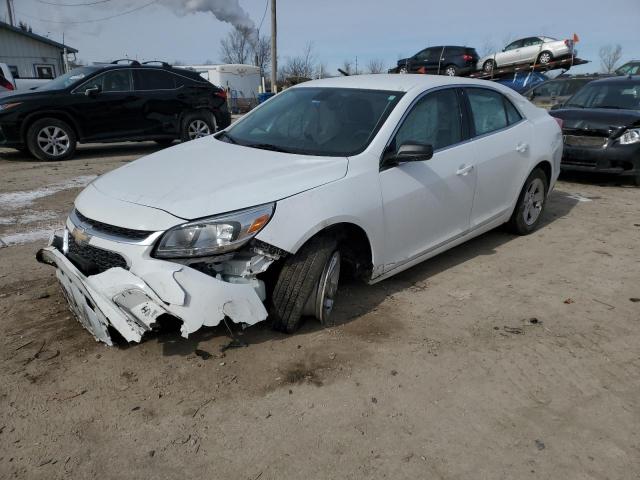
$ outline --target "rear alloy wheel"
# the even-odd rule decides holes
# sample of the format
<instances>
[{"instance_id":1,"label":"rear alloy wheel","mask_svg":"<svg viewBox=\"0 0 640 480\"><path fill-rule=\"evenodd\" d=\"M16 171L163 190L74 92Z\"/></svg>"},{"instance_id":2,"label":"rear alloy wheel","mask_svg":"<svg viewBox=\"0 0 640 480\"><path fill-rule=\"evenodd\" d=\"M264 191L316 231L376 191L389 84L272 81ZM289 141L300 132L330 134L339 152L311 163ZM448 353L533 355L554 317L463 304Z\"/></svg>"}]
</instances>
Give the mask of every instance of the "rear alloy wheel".
<instances>
[{"instance_id":1,"label":"rear alloy wheel","mask_svg":"<svg viewBox=\"0 0 640 480\"><path fill-rule=\"evenodd\" d=\"M530 175L524 185L511 218L508 223L509 230L519 235L525 235L531 233L537 229L540 223L546 202L548 187L548 181L544 172L537 167Z\"/></svg>"},{"instance_id":2,"label":"rear alloy wheel","mask_svg":"<svg viewBox=\"0 0 640 480\"><path fill-rule=\"evenodd\" d=\"M490 73L496 68L495 61L490 59L488 60L486 60L483 65L483 69L485 73Z\"/></svg>"},{"instance_id":3,"label":"rear alloy wheel","mask_svg":"<svg viewBox=\"0 0 640 480\"><path fill-rule=\"evenodd\" d=\"M216 132L217 128L216 121L213 115L199 114L190 114L185 117L183 121L183 129L181 137L183 142L194 140L208 136Z\"/></svg>"},{"instance_id":4,"label":"rear alloy wheel","mask_svg":"<svg viewBox=\"0 0 640 480\"><path fill-rule=\"evenodd\" d=\"M402 74L406 74L408 73L408 69L407 66L404 66L400 67L400 68L398 73Z\"/></svg>"},{"instance_id":5,"label":"rear alloy wheel","mask_svg":"<svg viewBox=\"0 0 640 480\"><path fill-rule=\"evenodd\" d=\"M54 118L44 118L33 123L29 128L27 134L27 143L29 151L37 158L44 161L50 161L65 160L72 156L75 151L77 142L75 133L71 127L65 122Z\"/></svg>"},{"instance_id":6,"label":"rear alloy wheel","mask_svg":"<svg viewBox=\"0 0 640 480\"><path fill-rule=\"evenodd\" d=\"M553 57L551 53L547 51L545 51L540 54L538 58L538 63L542 65L546 65L550 63L553 59Z\"/></svg>"},{"instance_id":7,"label":"rear alloy wheel","mask_svg":"<svg viewBox=\"0 0 640 480\"><path fill-rule=\"evenodd\" d=\"M278 276L272 296L272 304L270 315L272 322L272 327L276 330L288 333L292 333L300 327L302 316L313 316L325 325L329 323L335 300L339 282L341 257L335 239L319 236L309 241L294 255L287 258Z\"/></svg>"},{"instance_id":8,"label":"rear alloy wheel","mask_svg":"<svg viewBox=\"0 0 640 480\"><path fill-rule=\"evenodd\" d=\"M446 67L444 71L444 74L448 76L455 76L458 74L458 70L456 66L454 65L450 65Z\"/></svg>"}]
</instances>

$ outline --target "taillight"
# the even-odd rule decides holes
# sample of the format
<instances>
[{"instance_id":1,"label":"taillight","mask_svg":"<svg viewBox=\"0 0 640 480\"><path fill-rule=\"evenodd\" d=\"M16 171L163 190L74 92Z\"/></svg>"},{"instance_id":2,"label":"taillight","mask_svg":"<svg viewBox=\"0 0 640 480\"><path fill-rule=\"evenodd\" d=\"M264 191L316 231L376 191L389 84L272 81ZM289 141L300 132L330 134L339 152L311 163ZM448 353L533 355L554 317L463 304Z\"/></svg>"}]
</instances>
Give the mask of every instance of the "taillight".
<instances>
[{"instance_id":1,"label":"taillight","mask_svg":"<svg viewBox=\"0 0 640 480\"><path fill-rule=\"evenodd\" d=\"M221 98L226 101L227 97L227 94L225 90L220 90L216 92L215 95Z\"/></svg>"},{"instance_id":2,"label":"taillight","mask_svg":"<svg viewBox=\"0 0 640 480\"><path fill-rule=\"evenodd\" d=\"M563 119L555 117L553 117L556 121L561 130L563 129L563 125L564 123Z\"/></svg>"},{"instance_id":3,"label":"taillight","mask_svg":"<svg viewBox=\"0 0 640 480\"><path fill-rule=\"evenodd\" d=\"M472 55L464 54L463 56L463 60L465 61L469 61L473 60L473 56Z\"/></svg>"},{"instance_id":4,"label":"taillight","mask_svg":"<svg viewBox=\"0 0 640 480\"><path fill-rule=\"evenodd\" d=\"M15 90L14 85L5 78L2 76L0 76L0 86L8 90Z\"/></svg>"}]
</instances>

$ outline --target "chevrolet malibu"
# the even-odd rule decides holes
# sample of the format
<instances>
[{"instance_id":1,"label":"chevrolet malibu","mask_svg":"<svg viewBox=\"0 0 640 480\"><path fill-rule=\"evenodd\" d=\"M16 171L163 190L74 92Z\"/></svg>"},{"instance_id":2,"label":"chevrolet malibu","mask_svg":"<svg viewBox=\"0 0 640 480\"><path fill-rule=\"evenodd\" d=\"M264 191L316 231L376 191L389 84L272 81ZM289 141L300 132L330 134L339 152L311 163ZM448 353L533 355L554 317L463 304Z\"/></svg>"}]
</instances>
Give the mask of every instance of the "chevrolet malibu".
<instances>
[{"instance_id":1,"label":"chevrolet malibu","mask_svg":"<svg viewBox=\"0 0 640 480\"><path fill-rule=\"evenodd\" d=\"M309 316L327 324L337 298L339 281L349 274L373 284L505 223L515 234L530 234L540 225L546 200L557 178L563 145L559 125L552 117L506 87L478 80L418 75L371 75L310 81L280 93L222 132L150 155L98 178L78 196L63 231L54 232L49 246L38 252L37 259L54 267L74 315L99 340L111 345L115 331L128 342L137 342L167 316L178 320L184 337L202 327L218 325L227 318L246 327L269 318L275 330L293 332Z\"/></svg>"}]
</instances>

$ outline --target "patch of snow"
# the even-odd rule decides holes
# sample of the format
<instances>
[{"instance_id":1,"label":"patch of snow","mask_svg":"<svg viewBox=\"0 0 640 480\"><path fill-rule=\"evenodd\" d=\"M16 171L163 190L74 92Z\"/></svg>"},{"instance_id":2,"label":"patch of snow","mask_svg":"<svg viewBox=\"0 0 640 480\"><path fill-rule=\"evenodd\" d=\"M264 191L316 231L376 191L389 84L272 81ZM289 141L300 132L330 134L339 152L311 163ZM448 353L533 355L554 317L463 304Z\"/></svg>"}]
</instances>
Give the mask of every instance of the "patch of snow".
<instances>
[{"instance_id":1,"label":"patch of snow","mask_svg":"<svg viewBox=\"0 0 640 480\"><path fill-rule=\"evenodd\" d=\"M20 245L40 241L45 241L49 239L54 229L52 227L47 229L43 229L11 234L5 236L0 238L0 247Z\"/></svg>"},{"instance_id":2,"label":"patch of snow","mask_svg":"<svg viewBox=\"0 0 640 480\"><path fill-rule=\"evenodd\" d=\"M7 211L19 208L23 208L29 205L38 199L52 195L61 191L77 188L85 187L87 185L97 177L97 175L84 175L67 180L63 182L53 184L40 189L4 193L0 194L0 209Z\"/></svg>"}]
</instances>

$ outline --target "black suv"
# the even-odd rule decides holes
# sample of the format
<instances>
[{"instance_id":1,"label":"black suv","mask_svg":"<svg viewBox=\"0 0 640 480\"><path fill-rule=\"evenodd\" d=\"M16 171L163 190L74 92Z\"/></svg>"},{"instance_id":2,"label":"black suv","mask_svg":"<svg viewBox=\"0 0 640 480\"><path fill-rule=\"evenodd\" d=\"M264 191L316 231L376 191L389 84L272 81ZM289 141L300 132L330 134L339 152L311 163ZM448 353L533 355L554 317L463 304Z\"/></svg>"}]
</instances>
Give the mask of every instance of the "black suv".
<instances>
[{"instance_id":1,"label":"black suv","mask_svg":"<svg viewBox=\"0 0 640 480\"><path fill-rule=\"evenodd\" d=\"M72 156L78 143L154 140L162 145L168 145L176 139L185 141L205 136L229 125L231 119L226 100L226 92L205 80L198 73L157 62L121 64L117 61L108 65L79 67L31 91L11 93L0 96L0 145L28 151L41 160L63 160Z\"/></svg>"},{"instance_id":2,"label":"black suv","mask_svg":"<svg viewBox=\"0 0 640 480\"><path fill-rule=\"evenodd\" d=\"M417 53L410 58L402 59L397 62L397 67L391 70L390 73L429 73L442 74L452 76L470 74L476 70L476 64L479 59L479 56L474 48L459 46L438 46L427 48Z\"/></svg>"}]
</instances>

